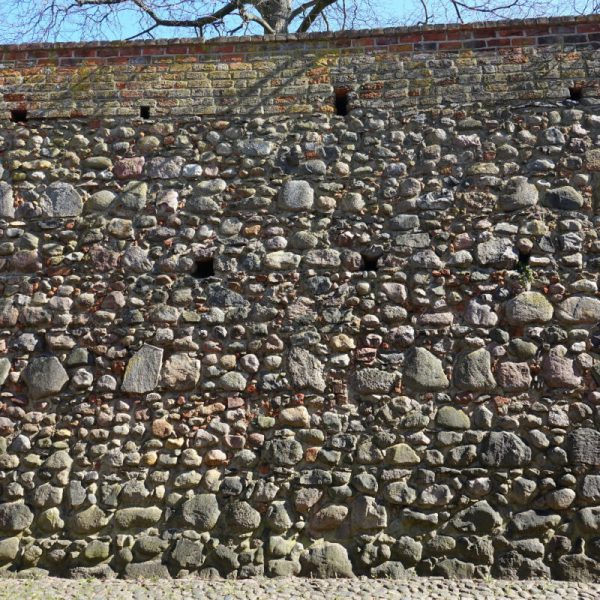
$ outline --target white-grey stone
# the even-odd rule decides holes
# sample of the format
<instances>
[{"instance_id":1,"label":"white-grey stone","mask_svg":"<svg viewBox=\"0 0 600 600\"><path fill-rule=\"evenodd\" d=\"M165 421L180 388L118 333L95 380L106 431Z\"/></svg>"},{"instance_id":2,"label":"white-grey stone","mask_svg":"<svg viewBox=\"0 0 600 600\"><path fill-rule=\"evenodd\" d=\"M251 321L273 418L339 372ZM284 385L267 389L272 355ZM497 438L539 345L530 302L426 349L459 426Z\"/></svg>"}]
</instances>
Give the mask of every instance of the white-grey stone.
<instances>
[{"instance_id":1,"label":"white-grey stone","mask_svg":"<svg viewBox=\"0 0 600 600\"><path fill-rule=\"evenodd\" d=\"M496 382L491 371L491 357L489 352L484 347L476 350L459 355L454 365L453 376L454 383L460 390L481 392L493 390L496 386Z\"/></svg>"},{"instance_id":2,"label":"white-grey stone","mask_svg":"<svg viewBox=\"0 0 600 600\"><path fill-rule=\"evenodd\" d=\"M293 348L288 352L287 362L290 381L296 390L310 389L319 392L325 391L326 385L324 378L323 366L320 360L303 348Z\"/></svg>"},{"instance_id":3,"label":"white-grey stone","mask_svg":"<svg viewBox=\"0 0 600 600\"><path fill-rule=\"evenodd\" d=\"M45 194L41 201L42 209L46 217L73 217L78 216L82 213L83 207L83 201L78 191L70 183L54 182L47 187Z\"/></svg>"},{"instance_id":4,"label":"white-grey stone","mask_svg":"<svg viewBox=\"0 0 600 600\"><path fill-rule=\"evenodd\" d=\"M526 177L519 176L511 178L509 182L505 193L500 195L499 203L502 210L509 212L534 206L538 203L539 195L538 191L535 185L528 182Z\"/></svg>"},{"instance_id":5,"label":"white-grey stone","mask_svg":"<svg viewBox=\"0 0 600 600\"><path fill-rule=\"evenodd\" d=\"M314 201L314 191L309 182L302 180L288 180L282 187L279 198L282 208L292 211L300 211L312 208Z\"/></svg>"},{"instance_id":6,"label":"white-grey stone","mask_svg":"<svg viewBox=\"0 0 600 600\"><path fill-rule=\"evenodd\" d=\"M5 218L12 219L14 216L14 201L12 187L7 183L2 181L0 184L0 217Z\"/></svg>"},{"instance_id":7,"label":"white-grey stone","mask_svg":"<svg viewBox=\"0 0 600 600\"><path fill-rule=\"evenodd\" d=\"M177 156L173 157L154 157L147 162L145 166L146 175L150 178L163 179L177 179L181 174L182 168L186 161L183 157Z\"/></svg>"},{"instance_id":8,"label":"white-grey stone","mask_svg":"<svg viewBox=\"0 0 600 600\"><path fill-rule=\"evenodd\" d=\"M558 318L567 323L572 324L597 323L600 319L600 299L587 296L572 296L562 301L557 307L556 314Z\"/></svg>"},{"instance_id":9,"label":"white-grey stone","mask_svg":"<svg viewBox=\"0 0 600 600\"><path fill-rule=\"evenodd\" d=\"M403 372L403 383L410 389L414 389L418 391L439 391L448 387L449 382L443 369L440 359L424 348L414 347L407 352L405 360Z\"/></svg>"},{"instance_id":10,"label":"white-grey stone","mask_svg":"<svg viewBox=\"0 0 600 600\"><path fill-rule=\"evenodd\" d=\"M28 389L28 395L31 400L39 400L59 393L63 388L69 379L68 374L56 356L34 358L27 366L23 372L22 377L26 384Z\"/></svg>"},{"instance_id":11,"label":"white-grey stone","mask_svg":"<svg viewBox=\"0 0 600 600\"><path fill-rule=\"evenodd\" d=\"M565 186L549 190L545 193L543 201L545 205L555 209L564 210L578 210L583 206L584 200L581 194L571 186Z\"/></svg>"},{"instance_id":12,"label":"white-grey stone","mask_svg":"<svg viewBox=\"0 0 600 600\"><path fill-rule=\"evenodd\" d=\"M545 323L551 320L554 312L552 304L548 301L544 295L538 292L527 291L520 294L506 303L506 317L510 324L517 325L526 325L532 323Z\"/></svg>"},{"instance_id":13,"label":"white-grey stone","mask_svg":"<svg viewBox=\"0 0 600 600\"><path fill-rule=\"evenodd\" d=\"M163 349L148 344L144 344L139 351L134 354L130 359L126 368L121 388L124 392L138 394L149 392L155 389L158 383L159 378L162 365Z\"/></svg>"},{"instance_id":14,"label":"white-grey stone","mask_svg":"<svg viewBox=\"0 0 600 600\"><path fill-rule=\"evenodd\" d=\"M4 384L7 378L10 371L11 365L11 360L3 356L0 360L0 385Z\"/></svg>"},{"instance_id":15,"label":"white-grey stone","mask_svg":"<svg viewBox=\"0 0 600 600\"><path fill-rule=\"evenodd\" d=\"M166 360L163 371L162 382L168 388L180 391L193 389L198 381L200 374L200 361L191 357L187 354L183 353L175 353Z\"/></svg>"}]
</instances>

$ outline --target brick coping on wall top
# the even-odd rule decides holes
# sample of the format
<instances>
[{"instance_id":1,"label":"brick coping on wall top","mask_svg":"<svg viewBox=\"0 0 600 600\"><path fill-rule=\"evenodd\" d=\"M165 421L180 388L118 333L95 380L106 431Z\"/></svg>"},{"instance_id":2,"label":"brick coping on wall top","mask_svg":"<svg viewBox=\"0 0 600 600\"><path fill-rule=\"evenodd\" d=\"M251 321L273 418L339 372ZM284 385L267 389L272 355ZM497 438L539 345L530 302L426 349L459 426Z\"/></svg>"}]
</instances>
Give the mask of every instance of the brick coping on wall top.
<instances>
[{"instance_id":1,"label":"brick coping on wall top","mask_svg":"<svg viewBox=\"0 0 600 600\"><path fill-rule=\"evenodd\" d=\"M8 44L0 44L0 52L14 51L25 52L32 50L60 50L84 48L105 48L109 47L130 48L153 46L201 45L206 46L206 51L224 44L256 44L307 41L348 40L377 37L382 39L390 36L431 34L434 40L436 34L450 33L452 39L460 39L472 33L474 38L492 38L504 31L511 37L531 35L556 34L554 35L600 32L600 15L584 15L580 16L549 17L522 19L473 22L460 24L442 24L325 32L297 33L242 36L217 37L208 39L200 38L174 38L104 41L44 43Z\"/></svg>"}]
</instances>

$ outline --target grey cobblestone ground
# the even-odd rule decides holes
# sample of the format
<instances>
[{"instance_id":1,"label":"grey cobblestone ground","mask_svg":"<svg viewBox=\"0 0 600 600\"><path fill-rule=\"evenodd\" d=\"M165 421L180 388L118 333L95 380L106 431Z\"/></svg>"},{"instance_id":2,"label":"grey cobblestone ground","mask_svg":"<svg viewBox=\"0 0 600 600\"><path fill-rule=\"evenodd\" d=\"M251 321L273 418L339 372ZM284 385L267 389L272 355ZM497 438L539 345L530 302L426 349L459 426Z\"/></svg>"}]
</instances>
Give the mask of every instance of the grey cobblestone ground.
<instances>
[{"instance_id":1,"label":"grey cobblestone ground","mask_svg":"<svg viewBox=\"0 0 600 600\"><path fill-rule=\"evenodd\" d=\"M361 578L351 580L261 579L230 581L205 581L197 579L128 581L71 580L54 578L24 579L11 578L0 581L0 600L193 600L259 600L264 598L281 600L305 598L311 600L375 599L422 600L596 600L600 599L600 584L594 584L533 580L528 581L472 580L454 581L436 578L419 578L403 580L376 580Z\"/></svg>"}]
</instances>

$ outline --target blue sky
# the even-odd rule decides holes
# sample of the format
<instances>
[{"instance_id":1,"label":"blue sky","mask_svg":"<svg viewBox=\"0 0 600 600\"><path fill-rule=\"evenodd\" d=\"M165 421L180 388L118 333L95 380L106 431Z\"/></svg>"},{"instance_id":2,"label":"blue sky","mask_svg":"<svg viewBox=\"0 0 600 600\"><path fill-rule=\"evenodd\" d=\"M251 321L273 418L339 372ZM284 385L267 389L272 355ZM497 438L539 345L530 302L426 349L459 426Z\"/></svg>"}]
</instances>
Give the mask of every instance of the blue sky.
<instances>
[{"instance_id":1,"label":"blue sky","mask_svg":"<svg viewBox=\"0 0 600 600\"><path fill-rule=\"evenodd\" d=\"M118 15L104 21L96 27L88 23L82 25L81 19L71 17L65 20L60 28L51 31L46 29L47 22L36 23L34 17L41 7L47 7L54 3L59 6L71 5L73 0L0 0L0 42L61 41L74 41L96 39L124 39L138 34L142 28L139 23L139 13L127 7L132 5L120 5ZM344 0L348 2L367 3L371 5L355 23L354 28L359 28L413 24L420 19L420 0ZM519 11L513 9L501 16L512 17L585 13L588 9L588 0L517 0L524 3ZM454 12L446 0L426 0L436 23L452 22L455 18ZM190 29L178 29L162 27L152 32L152 36L157 38L194 36L194 31ZM223 5L223 0L204 0L205 3L219 6ZM465 14L466 20L474 20L478 18L477 13ZM262 33L261 27L254 27L248 33ZM203 0L188 0L186 7L200 2ZM182 0L153 0L157 2L182 2ZM489 0L503 5L504 0ZM481 3L486 0L471 0L475 3ZM489 14L479 18L489 19ZM82 11L81 16L89 14Z\"/></svg>"}]
</instances>

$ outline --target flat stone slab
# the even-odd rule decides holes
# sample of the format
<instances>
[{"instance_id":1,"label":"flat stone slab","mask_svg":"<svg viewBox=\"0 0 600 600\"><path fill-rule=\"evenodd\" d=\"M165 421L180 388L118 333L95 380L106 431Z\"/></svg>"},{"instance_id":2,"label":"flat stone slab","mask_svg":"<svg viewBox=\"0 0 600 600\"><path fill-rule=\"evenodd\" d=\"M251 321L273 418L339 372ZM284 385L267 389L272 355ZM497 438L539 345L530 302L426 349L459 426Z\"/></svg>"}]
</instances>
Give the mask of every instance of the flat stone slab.
<instances>
[{"instance_id":1,"label":"flat stone slab","mask_svg":"<svg viewBox=\"0 0 600 600\"><path fill-rule=\"evenodd\" d=\"M162 363L163 349L145 343L138 352L132 356L128 363L124 376L122 387L123 392L138 394L149 392L156 388L159 379Z\"/></svg>"}]
</instances>

